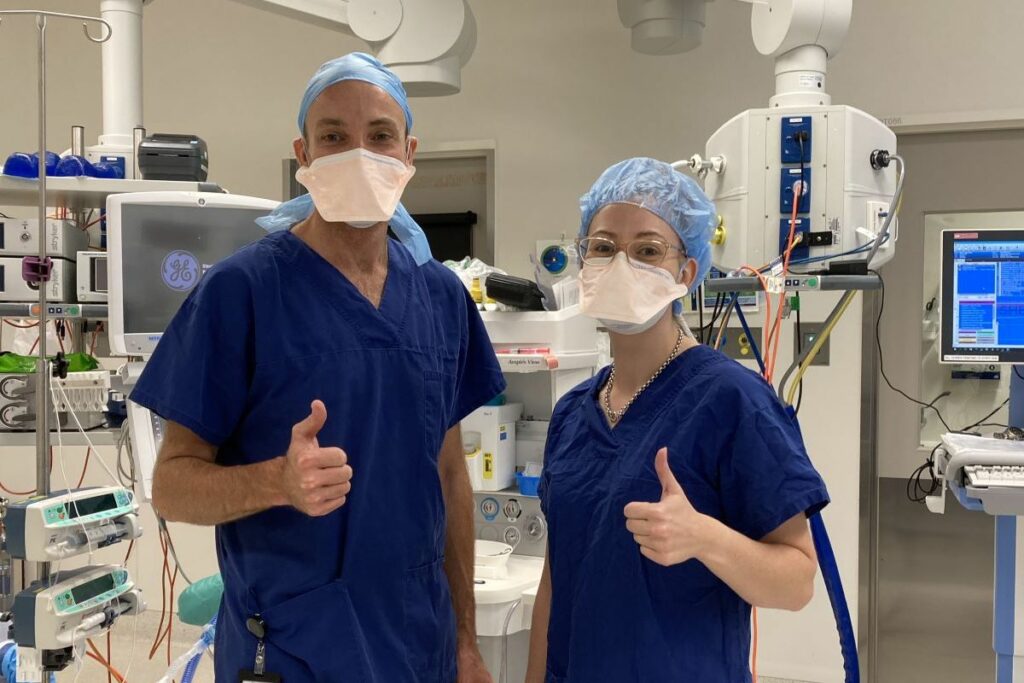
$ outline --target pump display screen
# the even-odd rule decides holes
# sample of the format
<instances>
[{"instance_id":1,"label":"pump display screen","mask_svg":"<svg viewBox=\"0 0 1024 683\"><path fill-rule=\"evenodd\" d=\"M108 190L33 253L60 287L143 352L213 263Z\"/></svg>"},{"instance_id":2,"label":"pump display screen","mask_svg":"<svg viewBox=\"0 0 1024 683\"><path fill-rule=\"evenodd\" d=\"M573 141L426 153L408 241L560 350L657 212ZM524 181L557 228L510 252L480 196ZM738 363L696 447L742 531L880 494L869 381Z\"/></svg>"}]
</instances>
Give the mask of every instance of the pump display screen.
<instances>
[{"instance_id":1,"label":"pump display screen","mask_svg":"<svg viewBox=\"0 0 1024 683\"><path fill-rule=\"evenodd\" d=\"M91 599L115 588L116 584L113 574L108 574L71 589L71 594L76 604L81 604Z\"/></svg>"},{"instance_id":2,"label":"pump display screen","mask_svg":"<svg viewBox=\"0 0 1024 683\"><path fill-rule=\"evenodd\" d=\"M941 358L943 362L964 363L1024 363L1024 230L947 230L943 232Z\"/></svg>"},{"instance_id":3,"label":"pump display screen","mask_svg":"<svg viewBox=\"0 0 1024 683\"><path fill-rule=\"evenodd\" d=\"M115 496L111 493L106 495L74 501L67 505L69 518L73 519L111 510L116 509L118 506Z\"/></svg>"}]
</instances>

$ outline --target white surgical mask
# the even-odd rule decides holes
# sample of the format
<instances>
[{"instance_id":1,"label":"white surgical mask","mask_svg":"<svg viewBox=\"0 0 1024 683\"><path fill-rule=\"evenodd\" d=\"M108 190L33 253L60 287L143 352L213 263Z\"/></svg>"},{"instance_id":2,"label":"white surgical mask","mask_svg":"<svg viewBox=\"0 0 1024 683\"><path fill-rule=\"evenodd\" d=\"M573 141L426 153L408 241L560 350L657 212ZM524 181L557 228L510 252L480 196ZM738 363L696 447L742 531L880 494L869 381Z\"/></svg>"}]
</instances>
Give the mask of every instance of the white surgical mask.
<instances>
[{"instance_id":1,"label":"white surgical mask","mask_svg":"<svg viewBox=\"0 0 1024 683\"><path fill-rule=\"evenodd\" d=\"M328 222L343 222L358 228L367 228L392 218L406 185L415 173L415 168L393 157L374 153L362 148L356 148L345 152L318 158L309 165L299 168L295 176L297 181L307 188L321 217Z\"/></svg>"},{"instance_id":2,"label":"white surgical mask","mask_svg":"<svg viewBox=\"0 0 1024 683\"><path fill-rule=\"evenodd\" d=\"M581 309L584 314L597 319L611 331L622 334L639 334L649 329L660 320L674 300L686 296L689 290L686 284L677 283L670 272L660 267L631 263L623 252L619 252L606 264L584 264L580 274L581 296Z\"/></svg>"}]
</instances>

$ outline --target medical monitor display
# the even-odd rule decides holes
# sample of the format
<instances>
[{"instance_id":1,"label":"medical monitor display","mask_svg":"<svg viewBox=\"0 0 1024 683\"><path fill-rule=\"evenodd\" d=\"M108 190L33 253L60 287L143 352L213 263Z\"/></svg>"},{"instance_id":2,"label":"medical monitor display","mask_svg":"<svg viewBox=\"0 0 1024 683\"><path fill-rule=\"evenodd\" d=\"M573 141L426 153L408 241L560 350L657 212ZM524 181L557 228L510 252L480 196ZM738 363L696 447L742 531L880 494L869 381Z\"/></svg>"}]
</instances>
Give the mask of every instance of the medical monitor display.
<instances>
[{"instance_id":1,"label":"medical monitor display","mask_svg":"<svg viewBox=\"0 0 1024 683\"><path fill-rule=\"evenodd\" d=\"M265 200L224 195L224 199L211 198L203 201L179 202L132 201L132 195L122 195L125 199L115 204L116 216L112 217L110 234L111 308L111 336L112 350L123 355L150 355L172 318L209 268L248 244L264 237L267 233L255 223L255 219L268 213L276 203Z\"/></svg>"},{"instance_id":2,"label":"medical monitor display","mask_svg":"<svg viewBox=\"0 0 1024 683\"><path fill-rule=\"evenodd\" d=\"M71 589L71 593L73 600L76 605L80 605L96 597L114 589L117 585L114 577L111 573L105 575Z\"/></svg>"},{"instance_id":3,"label":"medical monitor display","mask_svg":"<svg viewBox=\"0 0 1024 683\"><path fill-rule=\"evenodd\" d=\"M1024 363L1024 230L943 230L942 241L941 332L941 363Z\"/></svg>"},{"instance_id":4,"label":"medical monitor display","mask_svg":"<svg viewBox=\"0 0 1024 683\"><path fill-rule=\"evenodd\" d=\"M118 506L115 496L111 493L106 495L72 501L67 507L68 509L67 514L70 519L89 516L98 513L116 509Z\"/></svg>"}]
</instances>

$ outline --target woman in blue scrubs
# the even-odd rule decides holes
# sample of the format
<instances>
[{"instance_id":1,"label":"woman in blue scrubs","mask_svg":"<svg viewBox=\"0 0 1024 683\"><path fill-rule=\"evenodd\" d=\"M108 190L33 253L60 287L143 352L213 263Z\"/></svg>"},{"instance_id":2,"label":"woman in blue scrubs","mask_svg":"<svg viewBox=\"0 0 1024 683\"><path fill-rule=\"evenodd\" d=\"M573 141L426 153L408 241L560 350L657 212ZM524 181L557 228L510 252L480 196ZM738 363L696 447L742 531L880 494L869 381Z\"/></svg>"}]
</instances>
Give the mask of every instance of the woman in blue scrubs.
<instances>
[{"instance_id":1,"label":"woman in blue scrubs","mask_svg":"<svg viewBox=\"0 0 1024 683\"><path fill-rule=\"evenodd\" d=\"M540 495L550 531L548 556L534 612L528 683L750 682L750 606L799 610L811 599L817 562L806 518L828 504L826 488L807 457L798 427L763 378L695 340L673 310L673 302L698 286L710 268L710 239L716 223L715 208L694 181L661 162L640 157L610 167L583 198L580 236L582 305L584 312L600 319L612 338L615 363L561 398L551 419Z\"/></svg>"}]
</instances>

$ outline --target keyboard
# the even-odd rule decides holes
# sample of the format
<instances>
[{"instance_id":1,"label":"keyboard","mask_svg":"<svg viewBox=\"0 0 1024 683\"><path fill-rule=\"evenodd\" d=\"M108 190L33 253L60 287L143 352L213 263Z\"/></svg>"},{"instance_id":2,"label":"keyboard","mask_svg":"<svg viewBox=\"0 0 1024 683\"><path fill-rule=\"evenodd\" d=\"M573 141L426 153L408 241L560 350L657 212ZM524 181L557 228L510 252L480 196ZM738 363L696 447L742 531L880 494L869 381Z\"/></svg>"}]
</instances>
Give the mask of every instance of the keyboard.
<instances>
[{"instance_id":1,"label":"keyboard","mask_svg":"<svg viewBox=\"0 0 1024 683\"><path fill-rule=\"evenodd\" d=\"M931 512L941 513L944 509L946 491L951 491L963 506L973 510L982 510L992 515L1024 516L1024 442L953 433L943 434L941 447L935 451L935 472L945 480L939 495L928 496L926 502Z\"/></svg>"},{"instance_id":2,"label":"keyboard","mask_svg":"<svg viewBox=\"0 0 1024 683\"><path fill-rule=\"evenodd\" d=\"M1001 487L1024 488L1024 466L1019 465L1009 466L966 465L963 469L968 485L975 487Z\"/></svg>"}]
</instances>

